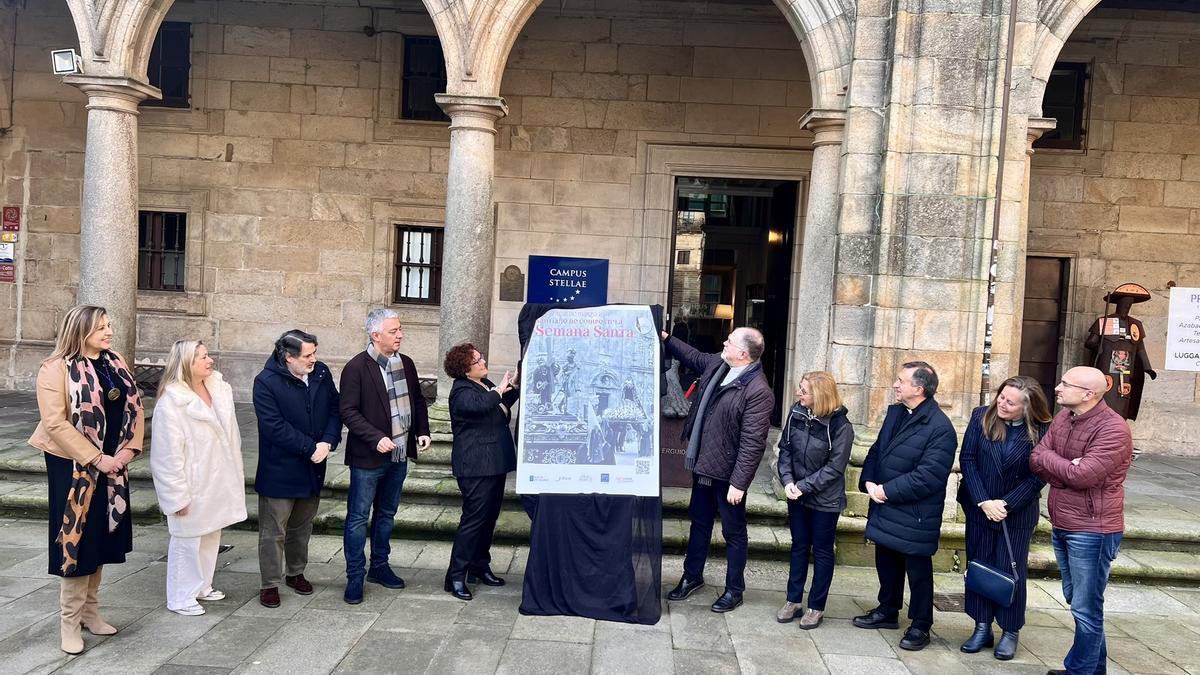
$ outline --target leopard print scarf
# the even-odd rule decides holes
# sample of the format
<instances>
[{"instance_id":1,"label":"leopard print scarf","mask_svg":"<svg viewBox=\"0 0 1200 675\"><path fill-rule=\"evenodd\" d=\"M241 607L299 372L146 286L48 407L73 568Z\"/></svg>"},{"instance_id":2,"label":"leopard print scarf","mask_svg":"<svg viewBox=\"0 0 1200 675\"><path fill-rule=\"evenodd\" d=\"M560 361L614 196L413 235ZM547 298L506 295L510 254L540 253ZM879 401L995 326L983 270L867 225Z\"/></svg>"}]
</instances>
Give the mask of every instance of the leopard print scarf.
<instances>
[{"instance_id":1,"label":"leopard print scarf","mask_svg":"<svg viewBox=\"0 0 1200 675\"><path fill-rule=\"evenodd\" d=\"M98 448L103 448L106 425L102 385L91 362L79 355L68 364L68 395L70 420L74 427ZM93 465L75 463L62 526L56 541L62 546L62 571L64 575L71 575L77 567L79 546L87 519L89 506L99 478L99 470ZM135 380L123 362L111 352L103 352L101 356L124 384L128 393L125 399L118 445L118 452L132 439L141 404ZM130 508L128 471L123 468L115 479L108 480L107 493L108 532L114 532Z\"/></svg>"}]
</instances>

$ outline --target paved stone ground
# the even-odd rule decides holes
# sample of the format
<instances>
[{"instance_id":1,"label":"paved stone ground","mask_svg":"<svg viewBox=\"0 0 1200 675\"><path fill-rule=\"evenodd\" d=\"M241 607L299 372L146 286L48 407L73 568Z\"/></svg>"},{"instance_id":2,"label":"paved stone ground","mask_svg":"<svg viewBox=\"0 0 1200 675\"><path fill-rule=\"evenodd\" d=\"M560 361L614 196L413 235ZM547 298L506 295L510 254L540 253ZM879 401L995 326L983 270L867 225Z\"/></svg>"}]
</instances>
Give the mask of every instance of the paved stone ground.
<instances>
[{"instance_id":1,"label":"paved stone ground","mask_svg":"<svg viewBox=\"0 0 1200 675\"><path fill-rule=\"evenodd\" d=\"M964 656L956 648L971 631L971 620L958 612L936 612L933 645L914 654L896 648L901 630L857 630L848 619L874 605L874 570L849 567L838 568L824 626L809 632L775 622L773 616L783 598L786 564L754 561L749 571L745 606L722 616L708 610L716 591L706 588L684 603L665 604L662 620L655 626L623 625L575 617L528 617L517 614L525 549L497 547L494 568L511 582L502 589L481 588L472 603L455 601L439 589L450 549L445 542L395 541L392 561L409 585L399 592L368 584L364 603L353 607L342 602L342 546L338 537L315 536L307 575L317 587L313 596L299 596L284 589L282 607L268 610L257 603L258 577L254 532L227 532L223 540L236 546L221 556L214 586L229 594L225 600L207 604L207 615L186 618L167 611L163 603L167 530L162 526L138 526L129 562L108 568L100 597L108 619L122 631L110 638L85 635L88 651L71 658L58 651L57 580L46 574L46 526L41 522L10 520L0 523L0 672L7 673L345 673L832 673L1039 673L1059 665L1072 639L1072 621L1055 580L1031 581L1029 617L1017 659L1005 665L985 653ZM1114 584L1108 592L1109 673L1200 673L1200 590ZM681 571L680 558L664 558L664 592ZM936 582L939 592L961 592L961 577L941 574ZM708 579L721 579L724 565L712 562Z\"/></svg>"}]
</instances>

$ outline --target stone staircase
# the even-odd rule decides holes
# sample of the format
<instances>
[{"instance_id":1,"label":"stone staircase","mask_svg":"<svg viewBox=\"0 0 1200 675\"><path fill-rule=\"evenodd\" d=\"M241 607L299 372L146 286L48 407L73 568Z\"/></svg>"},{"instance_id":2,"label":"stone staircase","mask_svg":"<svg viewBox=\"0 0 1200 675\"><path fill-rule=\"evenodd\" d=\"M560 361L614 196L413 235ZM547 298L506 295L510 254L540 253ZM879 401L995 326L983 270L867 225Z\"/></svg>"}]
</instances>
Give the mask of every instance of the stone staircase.
<instances>
[{"instance_id":1,"label":"stone staircase","mask_svg":"<svg viewBox=\"0 0 1200 675\"><path fill-rule=\"evenodd\" d=\"M1168 524L1160 519L1129 517L1121 554L1113 566L1114 577L1151 583L1200 585L1200 518L1193 516ZM449 467L451 438L446 428L435 430L433 447L411 466L397 518L395 537L449 540L458 525L460 494ZM8 433L0 437L0 516L41 519L47 511L43 456ZM748 494L750 557L786 560L790 546L785 503L781 501L766 460ZM837 545L838 564L873 566L873 548L863 540L868 498L856 491L859 469L870 439L858 438L847 477L849 503L839 522ZM336 453L329 468L321 507L314 528L326 534L339 534L344 524L346 495L349 487L349 472ZM663 543L665 551L682 552L686 546L688 489L667 487L663 491ZM958 571L965 567L964 528L958 507L949 499L942 529L942 543L934 564L939 571ZM237 528L257 529L257 501L253 489L257 452L253 412L239 404L238 419L242 419L248 519ZM131 466L133 513L138 523L160 522L163 518L155 499L148 462L142 460ZM520 543L528 541L529 525L510 476L497 529L497 541ZM1049 525L1043 518L1031 550L1031 575L1052 576L1058 573L1049 541ZM714 553L724 550L718 527L713 542Z\"/></svg>"}]
</instances>

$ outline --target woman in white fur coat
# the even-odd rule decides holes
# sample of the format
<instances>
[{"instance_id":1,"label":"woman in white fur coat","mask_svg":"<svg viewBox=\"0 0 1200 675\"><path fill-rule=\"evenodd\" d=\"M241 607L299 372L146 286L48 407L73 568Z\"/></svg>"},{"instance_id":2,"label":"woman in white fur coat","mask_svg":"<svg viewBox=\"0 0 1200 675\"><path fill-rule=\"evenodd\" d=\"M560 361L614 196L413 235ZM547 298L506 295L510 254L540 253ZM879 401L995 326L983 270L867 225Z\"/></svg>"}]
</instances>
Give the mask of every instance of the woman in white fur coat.
<instances>
[{"instance_id":1,"label":"woman in white fur coat","mask_svg":"<svg viewBox=\"0 0 1200 675\"><path fill-rule=\"evenodd\" d=\"M206 612L197 600L214 601L226 597L212 585L222 528L247 519L240 433L235 418L231 388L215 370L206 346L199 341L178 341L174 344L167 359L152 417L152 444L150 464L160 509L167 515L170 537L166 575L167 609L190 617Z\"/></svg>"}]
</instances>

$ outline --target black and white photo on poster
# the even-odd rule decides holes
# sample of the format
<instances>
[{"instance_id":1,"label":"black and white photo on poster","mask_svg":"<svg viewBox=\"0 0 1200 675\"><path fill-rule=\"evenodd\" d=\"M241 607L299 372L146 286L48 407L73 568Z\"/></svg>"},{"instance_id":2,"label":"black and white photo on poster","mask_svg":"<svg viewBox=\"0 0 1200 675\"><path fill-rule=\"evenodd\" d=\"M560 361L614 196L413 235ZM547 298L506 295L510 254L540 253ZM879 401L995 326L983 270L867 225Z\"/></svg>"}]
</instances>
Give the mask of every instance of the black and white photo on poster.
<instances>
[{"instance_id":1,"label":"black and white photo on poster","mask_svg":"<svg viewBox=\"0 0 1200 675\"><path fill-rule=\"evenodd\" d=\"M552 493L568 494L591 493L654 496L659 495L658 436L660 343L649 306L609 305L600 307L550 310L536 321L522 364L524 390L518 437L518 492L525 494Z\"/></svg>"}]
</instances>

